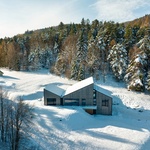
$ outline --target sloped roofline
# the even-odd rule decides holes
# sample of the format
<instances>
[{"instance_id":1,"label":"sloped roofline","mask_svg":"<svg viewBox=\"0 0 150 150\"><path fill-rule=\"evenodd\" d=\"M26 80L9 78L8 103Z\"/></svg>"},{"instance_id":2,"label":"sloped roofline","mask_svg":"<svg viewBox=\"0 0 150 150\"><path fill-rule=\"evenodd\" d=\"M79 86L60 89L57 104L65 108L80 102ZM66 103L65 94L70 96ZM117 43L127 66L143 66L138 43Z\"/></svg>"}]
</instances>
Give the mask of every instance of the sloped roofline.
<instances>
[{"instance_id":1,"label":"sloped roofline","mask_svg":"<svg viewBox=\"0 0 150 150\"><path fill-rule=\"evenodd\" d=\"M74 92L78 90L88 86L94 83L93 78L94 77L90 77L88 78L76 83L73 85L67 88L67 89L62 96L62 97Z\"/></svg>"},{"instance_id":2,"label":"sloped roofline","mask_svg":"<svg viewBox=\"0 0 150 150\"><path fill-rule=\"evenodd\" d=\"M50 92L56 95L61 97L62 95L65 91L65 90L61 88L56 85L50 85L45 88L45 89Z\"/></svg>"},{"instance_id":3,"label":"sloped roofline","mask_svg":"<svg viewBox=\"0 0 150 150\"><path fill-rule=\"evenodd\" d=\"M55 85L50 85L45 88L48 92L49 91L54 94L58 96L62 97L69 94L74 92L85 87L94 83L93 78L94 77L90 77L74 84L71 86L66 89L68 90L65 90Z\"/></svg>"},{"instance_id":4,"label":"sloped roofline","mask_svg":"<svg viewBox=\"0 0 150 150\"><path fill-rule=\"evenodd\" d=\"M95 90L111 98L112 100L111 92L105 89L100 87L99 85L95 84L94 85L94 90Z\"/></svg>"}]
</instances>

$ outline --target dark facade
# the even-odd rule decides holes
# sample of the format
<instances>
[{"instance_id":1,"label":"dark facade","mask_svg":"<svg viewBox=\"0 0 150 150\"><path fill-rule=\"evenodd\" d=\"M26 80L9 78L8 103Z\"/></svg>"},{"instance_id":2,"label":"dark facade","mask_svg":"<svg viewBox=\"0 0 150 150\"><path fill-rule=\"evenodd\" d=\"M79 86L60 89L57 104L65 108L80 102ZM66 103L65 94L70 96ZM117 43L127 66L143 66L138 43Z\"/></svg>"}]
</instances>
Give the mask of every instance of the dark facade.
<instances>
[{"instance_id":1,"label":"dark facade","mask_svg":"<svg viewBox=\"0 0 150 150\"><path fill-rule=\"evenodd\" d=\"M57 95L53 93L52 92L45 89L44 90L44 105L61 105L60 100L60 96Z\"/></svg>"},{"instance_id":2,"label":"dark facade","mask_svg":"<svg viewBox=\"0 0 150 150\"><path fill-rule=\"evenodd\" d=\"M78 87L78 89L67 91L66 92L62 91L62 94L55 92L55 93L51 91L51 89L46 90L45 88L44 91L44 105L53 105L72 106L82 106L83 108L84 109L91 114L99 114L108 115L112 115L112 98L109 96L105 94L100 92L97 88L94 88L94 83L90 82L89 84L85 84L85 86ZM80 84L77 85L80 86ZM74 88L73 86L72 89ZM84 81L83 82L84 84Z\"/></svg>"},{"instance_id":3,"label":"dark facade","mask_svg":"<svg viewBox=\"0 0 150 150\"><path fill-rule=\"evenodd\" d=\"M78 90L66 95L64 95L63 100L63 104L66 105L68 103L70 102L66 102L70 100L71 103L71 100L76 100L78 106L89 106L93 105L93 84L90 85L89 85L83 88Z\"/></svg>"},{"instance_id":4,"label":"dark facade","mask_svg":"<svg viewBox=\"0 0 150 150\"><path fill-rule=\"evenodd\" d=\"M99 114L108 115L112 115L112 98L98 91L96 91L96 98L97 108L96 113Z\"/></svg>"}]
</instances>

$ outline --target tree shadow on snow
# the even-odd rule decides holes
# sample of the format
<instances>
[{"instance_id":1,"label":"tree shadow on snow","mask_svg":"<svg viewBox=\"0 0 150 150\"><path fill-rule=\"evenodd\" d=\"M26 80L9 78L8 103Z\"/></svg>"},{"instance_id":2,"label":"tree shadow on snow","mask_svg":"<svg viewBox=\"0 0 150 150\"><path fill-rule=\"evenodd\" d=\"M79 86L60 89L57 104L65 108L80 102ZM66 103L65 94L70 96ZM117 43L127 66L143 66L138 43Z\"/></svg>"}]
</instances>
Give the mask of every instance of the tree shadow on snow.
<instances>
[{"instance_id":1,"label":"tree shadow on snow","mask_svg":"<svg viewBox=\"0 0 150 150\"><path fill-rule=\"evenodd\" d=\"M43 91L37 91L39 92L28 94L30 95L24 95L22 96L23 100L38 100L36 99L40 100L39 99L41 100L43 96Z\"/></svg>"},{"instance_id":2,"label":"tree shadow on snow","mask_svg":"<svg viewBox=\"0 0 150 150\"><path fill-rule=\"evenodd\" d=\"M74 132L80 134L80 135L85 134L91 137L100 138L105 139L111 141L117 141L122 143L126 143L132 145L137 145L137 143L135 143L127 139L120 137L118 137L112 134L108 134L103 132L96 132L88 129L101 129L108 126L117 127L124 129L134 130L139 131L144 133L143 128L150 130L150 129L147 125L143 126L143 120L139 120L139 116L140 117L144 116L144 113L137 109L127 107L127 106L123 104L121 99L110 91L107 90L100 87L102 93L107 93L107 95L112 97L113 99L113 104L112 109L113 111L112 116L94 115L90 115L83 111L83 112L75 106L51 106L35 107L36 113L36 119L38 123L38 126L40 126L38 131L40 135L40 140L39 138L38 142L44 143L44 141L51 143L57 143L52 146L58 148L58 144L62 145L61 144L65 143L64 141L69 144L77 146L85 145L87 148L87 146L83 141L79 141L75 143L74 141L68 138L71 132ZM23 96L23 99L26 100L42 99L43 95L43 91L38 91L38 92ZM70 114L69 114L67 118L62 118L60 114L59 115L60 110L65 111L65 109L69 111L74 110L76 111ZM54 82L56 83L52 83L44 85L43 87L56 86L60 87L64 85L64 83ZM145 148L149 142L149 139L148 142L142 147ZM45 145L40 145L44 149ZM66 136L61 136L61 134L63 134ZM150 110L145 110L148 111L150 114ZM70 84L65 84L68 85Z\"/></svg>"}]
</instances>

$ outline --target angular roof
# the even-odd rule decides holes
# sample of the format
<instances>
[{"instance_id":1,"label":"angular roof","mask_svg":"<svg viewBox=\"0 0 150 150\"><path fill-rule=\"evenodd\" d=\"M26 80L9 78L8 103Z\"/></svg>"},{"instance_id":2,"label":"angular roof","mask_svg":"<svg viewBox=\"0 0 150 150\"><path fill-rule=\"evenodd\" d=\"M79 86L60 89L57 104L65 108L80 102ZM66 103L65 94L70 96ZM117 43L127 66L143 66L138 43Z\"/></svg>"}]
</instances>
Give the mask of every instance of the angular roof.
<instances>
[{"instance_id":1,"label":"angular roof","mask_svg":"<svg viewBox=\"0 0 150 150\"><path fill-rule=\"evenodd\" d=\"M69 94L74 92L85 87L94 83L93 78L94 77L90 77L74 84L73 85L68 87L67 90L64 89L59 86L60 85L55 84L51 84L46 86L46 90L50 91L50 92L59 96L62 97Z\"/></svg>"},{"instance_id":2,"label":"angular roof","mask_svg":"<svg viewBox=\"0 0 150 150\"><path fill-rule=\"evenodd\" d=\"M95 90L111 98L112 98L112 94L111 96L112 93L109 91L103 88L96 84L94 84L94 90Z\"/></svg>"},{"instance_id":3,"label":"angular roof","mask_svg":"<svg viewBox=\"0 0 150 150\"><path fill-rule=\"evenodd\" d=\"M45 89L56 95L60 96L61 97L65 91L65 90L54 84L55 85L51 84L47 86L46 87Z\"/></svg>"},{"instance_id":4,"label":"angular roof","mask_svg":"<svg viewBox=\"0 0 150 150\"><path fill-rule=\"evenodd\" d=\"M94 77L90 77L88 78L83 80L77 83L76 83L73 85L67 88L67 89L63 95L61 96L64 96L74 92L85 87L90 85L94 83L93 78Z\"/></svg>"}]
</instances>

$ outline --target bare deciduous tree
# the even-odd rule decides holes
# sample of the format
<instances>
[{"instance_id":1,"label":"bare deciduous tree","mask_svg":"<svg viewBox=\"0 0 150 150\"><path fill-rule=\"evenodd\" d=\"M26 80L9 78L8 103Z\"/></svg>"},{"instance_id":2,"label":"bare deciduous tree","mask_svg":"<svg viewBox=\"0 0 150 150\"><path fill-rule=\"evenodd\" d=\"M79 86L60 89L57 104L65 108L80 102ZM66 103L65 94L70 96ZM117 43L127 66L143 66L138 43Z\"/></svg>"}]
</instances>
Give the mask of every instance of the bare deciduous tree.
<instances>
[{"instance_id":1,"label":"bare deciduous tree","mask_svg":"<svg viewBox=\"0 0 150 150\"><path fill-rule=\"evenodd\" d=\"M23 138L28 132L30 128L29 128L32 122L31 123L33 113L32 112L33 108L28 105L24 103L22 98L18 98L20 99L16 102L9 100L4 96L4 93L1 86L0 88L0 126L1 140L4 144L6 142L8 145L10 150L18 150L20 145L20 143Z\"/></svg>"}]
</instances>

